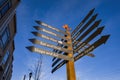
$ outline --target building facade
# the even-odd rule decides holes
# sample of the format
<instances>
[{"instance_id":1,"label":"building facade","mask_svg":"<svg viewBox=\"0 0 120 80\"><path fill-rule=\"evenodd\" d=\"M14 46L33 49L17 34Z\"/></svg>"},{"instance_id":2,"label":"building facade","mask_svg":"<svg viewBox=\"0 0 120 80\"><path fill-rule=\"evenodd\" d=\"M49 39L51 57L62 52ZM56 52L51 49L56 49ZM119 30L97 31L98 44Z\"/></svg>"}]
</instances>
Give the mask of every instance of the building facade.
<instances>
[{"instance_id":1,"label":"building facade","mask_svg":"<svg viewBox=\"0 0 120 80\"><path fill-rule=\"evenodd\" d=\"M16 8L18 5L20 1L21 0L0 0L0 80L10 80L12 76L13 60L14 59L13 54L15 48L14 43L14 39L16 32Z\"/></svg>"}]
</instances>

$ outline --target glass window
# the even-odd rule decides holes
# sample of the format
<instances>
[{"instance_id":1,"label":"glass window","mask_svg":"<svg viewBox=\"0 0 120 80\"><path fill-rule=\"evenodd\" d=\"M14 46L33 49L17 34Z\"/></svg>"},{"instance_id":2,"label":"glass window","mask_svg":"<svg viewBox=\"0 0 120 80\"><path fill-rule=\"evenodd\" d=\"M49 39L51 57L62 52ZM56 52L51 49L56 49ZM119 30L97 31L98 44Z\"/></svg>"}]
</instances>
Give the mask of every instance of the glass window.
<instances>
[{"instance_id":1,"label":"glass window","mask_svg":"<svg viewBox=\"0 0 120 80\"><path fill-rule=\"evenodd\" d=\"M2 37L2 40L3 44L7 44L6 43L8 39L6 38L8 37L6 32L5 32Z\"/></svg>"},{"instance_id":2,"label":"glass window","mask_svg":"<svg viewBox=\"0 0 120 80\"><path fill-rule=\"evenodd\" d=\"M7 12L9 8L9 4L7 4L2 8L1 13L1 15L3 15Z\"/></svg>"},{"instance_id":3,"label":"glass window","mask_svg":"<svg viewBox=\"0 0 120 80\"><path fill-rule=\"evenodd\" d=\"M3 6L0 11L0 19L3 15L4 17L4 14L8 11L11 6L11 0L9 0L6 5ZM0 5L1 5L6 1L8 0L2 0L1 2L0 0Z\"/></svg>"},{"instance_id":4,"label":"glass window","mask_svg":"<svg viewBox=\"0 0 120 80\"><path fill-rule=\"evenodd\" d=\"M6 1L8 0L0 0L0 8L4 3Z\"/></svg>"},{"instance_id":5,"label":"glass window","mask_svg":"<svg viewBox=\"0 0 120 80\"><path fill-rule=\"evenodd\" d=\"M7 72L8 72L10 65L10 63L8 63L7 66L4 71L3 76L3 80L4 80Z\"/></svg>"},{"instance_id":6,"label":"glass window","mask_svg":"<svg viewBox=\"0 0 120 80\"><path fill-rule=\"evenodd\" d=\"M2 16L0 12L0 14L0 19Z\"/></svg>"},{"instance_id":7,"label":"glass window","mask_svg":"<svg viewBox=\"0 0 120 80\"><path fill-rule=\"evenodd\" d=\"M10 53L8 52L10 51L7 51L2 60L0 65L4 65L6 63Z\"/></svg>"},{"instance_id":8,"label":"glass window","mask_svg":"<svg viewBox=\"0 0 120 80\"><path fill-rule=\"evenodd\" d=\"M7 26L6 28L3 32L1 36L0 34L0 44L1 48L3 48L4 49L7 44L9 40L10 35L9 28Z\"/></svg>"},{"instance_id":9,"label":"glass window","mask_svg":"<svg viewBox=\"0 0 120 80\"><path fill-rule=\"evenodd\" d=\"M0 42L0 47L3 48L3 45L1 39Z\"/></svg>"},{"instance_id":10,"label":"glass window","mask_svg":"<svg viewBox=\"0 0 120 80\"><path fill-rule=\"evenodd\" d=\"M4 64L5 64L9 56L9 51L7 51L3 59Z\"/></svg>"},{"instance_id":11,"label":"glass window","mask_svg":"<svg viewBox=\"0 0 120 80\"><path fill-rule=\"evenodd\" d=\"M4 72L4 74L6 74L9 68L9 64L8 64Z\"/></svg>"}]
</instances>

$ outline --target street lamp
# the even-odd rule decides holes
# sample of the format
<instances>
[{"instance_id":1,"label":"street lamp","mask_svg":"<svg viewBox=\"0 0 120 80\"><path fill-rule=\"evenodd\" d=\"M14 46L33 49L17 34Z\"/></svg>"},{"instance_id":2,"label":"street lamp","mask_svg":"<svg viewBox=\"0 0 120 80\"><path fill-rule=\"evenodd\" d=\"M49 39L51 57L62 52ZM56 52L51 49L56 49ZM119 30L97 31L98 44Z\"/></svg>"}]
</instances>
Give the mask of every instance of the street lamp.
<instances>
[{"instance_id":1,"label":"street lamp","mask_svg":"<svg viewBox=\"0 0 120 80\"><path fill-rule=\"evenodd\" d=\"M29 75L29 80L31 80L32 74L32 72L30 72Z\"/></svg>"},{"instance_id":2,"label":"street lamp","mask_svg":"<svg viewBox=\"0 0 120 80\"><path fill-rule=\"evenodd\" d=\"M26 75L25 74L23 80L27 79L26 78Z\"/></svg>"}]
</instances>

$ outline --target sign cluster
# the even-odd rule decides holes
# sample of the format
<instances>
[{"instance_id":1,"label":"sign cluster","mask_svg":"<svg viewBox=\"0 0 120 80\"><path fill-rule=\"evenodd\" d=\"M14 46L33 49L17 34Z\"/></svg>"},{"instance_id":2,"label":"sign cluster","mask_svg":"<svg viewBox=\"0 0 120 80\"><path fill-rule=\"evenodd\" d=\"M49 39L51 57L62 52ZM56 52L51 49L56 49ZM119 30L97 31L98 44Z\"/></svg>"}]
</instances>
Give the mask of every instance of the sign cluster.
<instances>
[{"instance_id":1,"label":"sign cluster","mask_svg":"<svg viewBox=\"0 0 120 80\"><path fill-rule=\"evenodd\" d=\"M42 31L48 34L52 35L56 37L60 37L58 38L63 39L67 41L65 37L56 33L50 31L42 28L39 26L33 26L37 31L32 32L32 34L38 37L44 38L44 39L52 41L65 46L70 46L66 43L51 37L44 35L39 33L38 31ZM46 50L44 50L40 48L38 48L34 46L27 46L29 47L25 47L32 52L41 53L39 54L44 54L58 58L66 60L72 60L73 62L73 58L71 57L69 57L65 55L59 54L55 52L51 52ZM46 42L41 41L35 38L30 39L28 40L34 44L38 44L37 45L43 46L57 50L62 51L67 53L71 52L70 51L66 49L59 46L54 45ZM45 28L50 28L51 30L55 30L56 32L61 33L65 35L67 35L67 33L65 33L65 32L51 26L44 23L40 21L36 21L36 23L39 23L37 24L47 27Z\"/></svg>"},{"instance_id":2,"label":"sign cluster","mask_svg":"<svg viewBox=\"0 0 120 80\"><path fill-rule=\"evenodd\" d=\"M101 36L101 38L96 41L93 40L96 39L99 34L101 34L104 28L104 26L98 27L101 21L101 19L97 20L96 19L98 15L99 14L94 14L94 10L96 9L91 9L93 10L90 10L88 14L85 17L80 23L73 31L71 34L72 40L72 44L74 57L74 61L76 61L83 57L83 56L87 55L93 57L95 56L89 52L91 52L98 47L107 41L110 35L105 35ZM53 62L52 66L53 68L51 72L53 73L54 72L68 62L69 61L65 60L57 59L53 58ZM58 53L62 53L61 51L57 51ZM64 53L62 54L66 55L68 54ZM64 47L63 44L62 47Z\"/></svg>"},{"instance_id":3,"label":"sign cluster","mask_svg":"<svg viewBox=\"0 0 120 80\"><path fill-rule=\"evenodd\" d=\"M49 36L47 36L36 31L32 32L32 34L38 37L44 38L44 39L52 41L58 44L59 45L54 45L47 42L41 41L34 38L28 40L34 44L35 44L43 46L50 48L54 49L53 50L52 52L38 48L34 46L31 46L25 47L32 52L40 53L41 54L45 54L53 57L52 62L53 60L52 66L53 68L51 72L53 73L54 72L65 64L69 61L76 61L83 57L83 56L87 55L93 57L95 56L91 53L91 52L98 47L107 41L110 35L103 35L98 38L98 35L100 35L104 29L104 26L100 26L99 28L99 25L101 21L101 19L97 20L96 19L98 15L99 14L94 14L94 10L96 9L93 9L89 11L89 12L85 17L73 31L70 35L64 31L58 29L54 27L40 21L36 21L39 25L44 26L47 28L51 29L51 31L48 30L40 27L41 26L33 26L37 31L41 31L56 37L60 38L60 40L57 40L57 38L53 38ZM68 54L72 52L73 53L73 57L69 57ZM70 50L68 50L69 45L70 46L72 46L72 49ZM72 40L73 41L69 44L67 43ZM52 32L53 29L56 32ZM64 34L62 35L58 34L60 33ZM69 36L71 38L66 38ZM68 31L67 28L66 31Z\"/></svg>"}]
</instances>

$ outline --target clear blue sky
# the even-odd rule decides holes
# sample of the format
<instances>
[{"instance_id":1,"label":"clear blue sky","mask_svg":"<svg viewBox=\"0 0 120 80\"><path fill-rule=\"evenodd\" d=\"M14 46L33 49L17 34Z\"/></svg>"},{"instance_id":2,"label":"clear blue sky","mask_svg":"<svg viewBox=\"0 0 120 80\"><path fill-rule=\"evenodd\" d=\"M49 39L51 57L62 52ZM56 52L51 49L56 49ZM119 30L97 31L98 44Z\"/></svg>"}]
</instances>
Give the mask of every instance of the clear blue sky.
<instances>
[{"instance_id":1,"label":"clear blue sky","mask_svg":"<svg viewBox=\"0 0 120 80\"><path fill-rule=\"evenodd\" d=\"M120 38L120 5L120 1L118 0L21 0L21 2L18 8L17 9L17 33L15 39L15 40L14 63L12 64L14 65L13 70L13 75L12 80L22 80L24 75L26 74L27 76L30 71L29 69L32 69L34 64L35 64L38 54L29 52L25 47L28 46L33 45L27 40L34 37L30 32L36 30L32 28L34 27L32 26L38 25L33 21L36 20L40 20L58 28L61 29L64 24L68 24L73 30L75 28L87 13L90 9L95 8L95 13L99 12L99 16L96 18L98 19L102 18L102 22L101 25L105 25L106 26L104 31L103 31L102 35L107 34L112 34L110 38L107 42L107 44L103 45L98 48L93 52L96 56L95 58L91 58L86 56L81 59L75 63L76 73L77 77L81 80L120 80L120 62L119 64L120 58L120 51L119 53L120 47L120 42L119 44ZM53 74L50 73L51 69L51 61L52 57L46 56L44 55L43 61L44 59L42 75L42 80L66 80L66 75L65 66L64 66L58 70L58 71Z\"/></svg>"}]
</instances>

